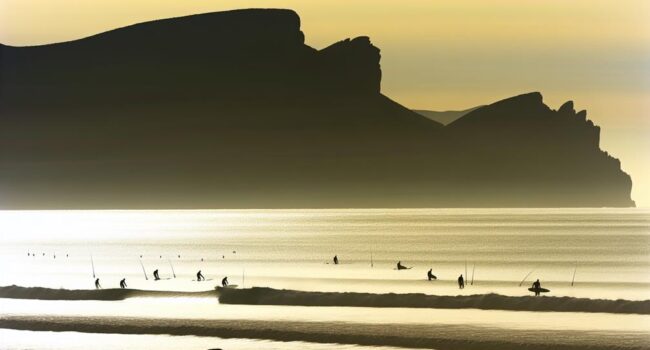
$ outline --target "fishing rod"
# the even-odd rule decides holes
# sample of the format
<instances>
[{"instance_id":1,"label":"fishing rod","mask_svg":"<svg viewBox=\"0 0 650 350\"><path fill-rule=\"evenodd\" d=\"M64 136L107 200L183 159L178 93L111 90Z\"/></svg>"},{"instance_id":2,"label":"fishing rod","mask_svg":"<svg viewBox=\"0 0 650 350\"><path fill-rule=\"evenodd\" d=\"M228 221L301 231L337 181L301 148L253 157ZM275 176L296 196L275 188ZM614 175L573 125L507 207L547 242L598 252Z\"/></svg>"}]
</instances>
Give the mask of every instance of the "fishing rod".
<instances>
[{"instance_id":1,"label":"fishing rod","mask_svg":"<svg viewBox=\"0 0 650 350\"><path fill-rule=\"evenodd\" d=\"M173 266L172 261L171 263L171 259L168 259L173 275L174 278L176 278L175 272Z\"/></svg>"},{"instance_id":2,"label":"fishing rod","mask_svg":"<svg viewBox=\"0 0 650 350\"><path fill-rule=\"evenodd\" d=\"M465 277L466 281L468 277L467 270L467 260L465 260Z\"/></svg>"},{"instance_id":3,"label":"fishing rod","mask_svg":"<svg viewBox=\"0 0 650 350\"><path fill-rule=\"evenodd\" d=\"M574 282L577 268L577 262L576 260L574 270L571 283L571 286L574 286Z\"/></svg>"},{"instance_id":4,"label":"fishing rod","mask_svg":"<svg viewBox=\"0 0 650 350\"><path fill-rule=\"evenodd\" d=\"M148 279L145 268L140 258L139 261L142 268L143 272L144 275L146 280L148 280Z\"/></svg>"},{"instance_id":5,"label":"fishing rod","mask_svg":"<svg viewBox=\"0 0 650 350\"><path fill-rule=\"evenodd\" d=\"M91 265L93 274L93 278L97 278L96 277L94 266L94 262L93 259L92 254L90 255L91 259Z\"/></svg>"},{"instance_id":6,"label":"fishing rod","mask_svg":"<svg viewBox=\"0 0 650 350\"><path fill-rule=\"evenodd\" d=\"M521 287L522 285L525 281L530 275L531 274L535 271L535 268L531 270L524 278L520 283L519 286Z\"/></svg>"},{"instance_id":7,"label":"fishing rod","mask_svg":"<svg viewBox=\"0 0 650 350\"><path fill-rule=\"evenodd\" d=\"M474 279L475 266L476 266L475 262L474 261L472 272L471 280L470 285L473 285Z\"/></svg>"}]
</instances>

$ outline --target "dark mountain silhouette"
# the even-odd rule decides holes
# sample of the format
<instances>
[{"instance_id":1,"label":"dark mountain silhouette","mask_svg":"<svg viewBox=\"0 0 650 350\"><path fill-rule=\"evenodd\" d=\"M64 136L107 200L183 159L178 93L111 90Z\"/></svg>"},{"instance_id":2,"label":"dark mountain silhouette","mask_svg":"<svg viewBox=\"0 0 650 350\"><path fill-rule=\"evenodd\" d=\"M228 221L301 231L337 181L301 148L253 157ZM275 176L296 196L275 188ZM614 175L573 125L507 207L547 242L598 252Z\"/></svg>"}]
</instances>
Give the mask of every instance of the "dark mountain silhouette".
<instances>
[{"instance_id":1,"label":"dark mountain silhouette","mask_svg":"<svg viewBox=\"0 0 650 350\"><path fill-rule=\"evenodd\" d=\"M478 106L471 108L467 109L458 111L442 111L420 110L412 110L415 112L427 118L437 122L444 125L447 125L463 116L476 109L483 106Z\"/></svg>"},{"instance_id":2,"label":"dark mountain silhouette","mask_svg":"<svg viewBox=\"0 0 650 350\"><path fill-rule=\"evenodd\" d=\"M341 207L630 206L631 180L617 161L598 148L598 128L567 104L555 112L543 104L540 93L519 96L474 110L445 127L396 103L380 93L380 54L367 37L346 39L319 51L305 45L298 15L294 11L257 9L204 14L138 24L70 42L32 47L0 47L0 206L4 208L216 208Z\"/></svg>"}]
</instances>

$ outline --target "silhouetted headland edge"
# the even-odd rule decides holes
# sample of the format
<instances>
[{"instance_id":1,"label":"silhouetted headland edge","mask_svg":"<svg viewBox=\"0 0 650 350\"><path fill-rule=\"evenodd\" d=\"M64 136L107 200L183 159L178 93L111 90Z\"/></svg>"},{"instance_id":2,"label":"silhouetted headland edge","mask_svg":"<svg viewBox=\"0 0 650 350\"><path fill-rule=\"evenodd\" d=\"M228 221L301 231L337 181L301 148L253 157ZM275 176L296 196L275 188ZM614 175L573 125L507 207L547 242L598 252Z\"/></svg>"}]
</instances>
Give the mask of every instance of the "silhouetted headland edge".
<instances>
[{"instance_id":1,"label":"silhouetted headland edge","mask_svg":"<svg viewBox=\"0 0 650 350\"><path fill-rule=\"evenodd\" d=\"M250 9L196 15L141 23L69 42L31 47L0 46L0 209L204 208L509 207L631 207L631 177L622 171L620 162L599 148L600 129L569 101L555 111L543 103L542 95L536 92L516 96L472 110L445 126L398 104L381 93L380 50L366 37L346 39L320 50L305 45L298 15L289 9Z\"/></svg>"}]
</instances>

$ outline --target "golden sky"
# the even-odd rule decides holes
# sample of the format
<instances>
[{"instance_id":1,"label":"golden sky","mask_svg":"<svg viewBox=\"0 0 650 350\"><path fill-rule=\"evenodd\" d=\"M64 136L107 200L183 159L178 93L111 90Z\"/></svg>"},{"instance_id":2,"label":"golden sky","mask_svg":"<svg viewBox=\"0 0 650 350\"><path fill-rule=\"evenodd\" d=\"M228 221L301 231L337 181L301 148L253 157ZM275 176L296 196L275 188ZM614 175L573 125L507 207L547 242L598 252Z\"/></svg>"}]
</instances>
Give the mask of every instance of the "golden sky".
<instances>
[{"instance_id":1,"label":"golden sky","mask_svg":"<svg viewBox=\"0 0 650 350\"><path fill-rule=\"evenodd\" d=\"M425 0L269 0L263 1L217 0L0 0L0 43L14 45L29 45L71 40L126 25L153 19L238 8L261 7L292 8L300 14L307 45L320 48L347 37L368 35L382 51L382 92L410 108L440 110L463 109L529 91L542 91L546 103L555 108L568 99L575 100L576 109L587 109L589 118L602 127L601 147L622 161L623 167L634 178L633 197L641 207L650 205L650 0L498 0L494 1L468 0L431 1Z\"/></svg>"}]
</instances>

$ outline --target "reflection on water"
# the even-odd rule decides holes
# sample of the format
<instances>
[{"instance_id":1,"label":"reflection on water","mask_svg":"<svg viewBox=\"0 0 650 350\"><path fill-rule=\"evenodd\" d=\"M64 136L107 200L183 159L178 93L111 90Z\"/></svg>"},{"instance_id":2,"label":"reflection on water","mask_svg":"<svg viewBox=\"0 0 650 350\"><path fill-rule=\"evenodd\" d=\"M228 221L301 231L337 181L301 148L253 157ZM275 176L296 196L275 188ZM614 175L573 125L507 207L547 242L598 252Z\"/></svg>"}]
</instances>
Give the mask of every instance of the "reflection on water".
<instances>
[{"instance_id":1,"label":"reflection on water","mask_svg":"<svg viewBox=\"0 0 650 350\"><path fill-rule=\"evenodd\" d=\"M177 211L33 211L1 212L0 284L73 288L93 288L93 266L104 287L117 287L120 279L126 278L130 287L147 289L208 290L226 274L234 284L312 290L388 292L420 292L436 294L470 294L492 292L518 296L527 291L518 285L529 272L526 286L537 278L556 295L602 298L649 299L650 284L650 211L637 209L426 209L378 210L233 210ZM462 292L455 288L455 280L462 273L473 284ZM159 269L162 281L145 280L140 260L149 279L154 269ZM211 280L205 283L192 282L198 269ZM398 260L415 268L405 271L392 270ZM424 279L430 267L440 280L430 283ZM335 266L329 262L336 253L342 264Z\"/></svg>"},{"instance_id":2,"label":"reflection on water","mask_svg":"<svg viewBox=\"0 0 650 350\"><path fill-rule=\"evenodd\" d=\"M537 277L556 296L620 299L650 299L650 211L637 209L408 209L400 210L235 210L163 211L35 211L0 212L0 285L44 286L58 288L93 288L93 270L105 288L116 288L123 277L131 288L166 290L210 290L226 275L231 283L246 287L257 286L305 290L450 294L479 294L491 292L508 295L527 295L526 287ZM467 310L394 309L219 305L217 299L133 299L116 302L76 301L34 301L0 299L0 315L59 316L63 315L145 317L156 319L184 319L283 321L410 325L492 327L516 330L574 330L582 332L634 332L649 333L649 316L566 313L544 313ZM1 331L2 348L40 348L39 342L57 344L73 337L76 345L101 341L105 349L122 348L111 344L127 342L132 349L149 340L157 348L174 348L163 344L182 344L183 348L208 348L228 344L228 349L276 348L273 342L192 337L56 334L33 332L39 336L27 339L18 331ZM462 273L470 284L463 291L457 288L455 280ZM295 348L329 349L328 345L296 343ZM414 269L400 272L393 269L398 259ZM430 282L425 279L429 267L440 280ZM192 281L200 269L209 281ZM152 273L157 268L163 280L153 282ZM330 264L335 253L342 264ZM277 348L292 349L282 343Z\"/></svg>"}]
</instances>

